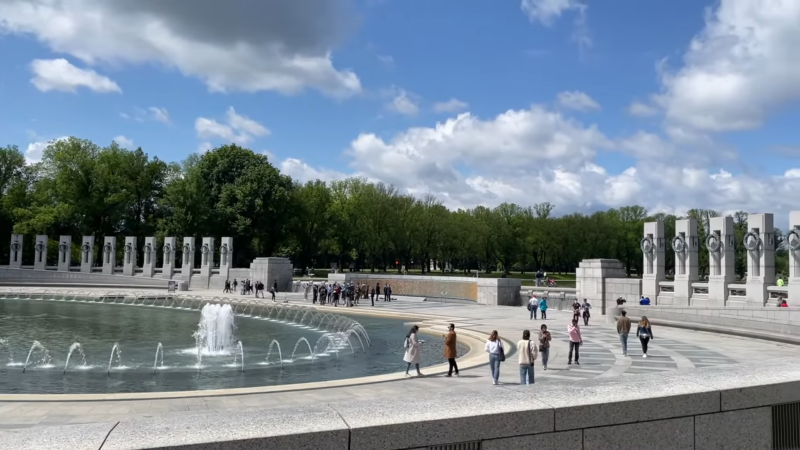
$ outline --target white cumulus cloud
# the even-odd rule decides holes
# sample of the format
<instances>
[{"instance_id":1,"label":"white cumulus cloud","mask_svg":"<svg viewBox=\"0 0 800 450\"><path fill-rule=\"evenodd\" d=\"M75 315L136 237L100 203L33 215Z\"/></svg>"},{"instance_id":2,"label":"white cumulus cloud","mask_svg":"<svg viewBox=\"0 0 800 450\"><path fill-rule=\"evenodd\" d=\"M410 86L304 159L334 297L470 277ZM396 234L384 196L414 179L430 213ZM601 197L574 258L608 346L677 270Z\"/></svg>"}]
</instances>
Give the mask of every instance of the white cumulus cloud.
<instances>
[{"instance_id":1,"label":"white cumulus cloud","mask_svg":"<svg viewBox=\"0 0 800 450\"><path fill-rule=\"evenodd\" d=\"M658 109L651 105L637 101L633 101L628 108L628 113L633 116L640 117L648 117L653 116L658 114Z\"/></svg>"},{"instance_id":2,"label":"white cumulus cloud","mask_svg":"<svg viewBox=\"0 0 800 450\"><path fill-rule=\"evenodd\" d=\"M113 141L117 143L120 147L127 149L133 149L134 145L133 140L130 139L122 135L121 135L114 137Z\"/></svg>"},{"instance_id":3,"label":"white cumulus cloud","mask_svg":"<svg viewBox=\"0 0 800 450\"><path fill-rule=\"evenodd\" d=\"M78 88L85 88L100 93L122 92L119 86L109 78L99 74L94 70L77 68L64 58L46 60L42 59L33 60L30 66L34 76L30 81L39 91L46 92L54 91L71 92L76 92Z\"/></svg>"},{"instance_id":4,"label":"white cumulus cloud","mask_svg":"<svg viewBox=\"0 0 800 450\"><path fill-rule=\"evenodd\" d=\"M720 0L714 9L707 11L704 28L691 42L683 58L683 65L676 70L663 69L661 79L663 91L656 99L665 112L666 120L673 133L714 132L749 130L760 127L770 114L780 108L800 99L800 45L800 2L791 0Z\"/></svg>"},{"instance_id":5,"label":"white cumulus cloud","mask_svg":"<svg viewBox=\"0 0 800 450\"><path fill-rule=\"evenodd\" d=\"M296 159L285 160L281 166L285 172L301 180L318 178L327 180L355 175L396 185L401 191L417 195L433 193L451 207L495 206L503 202L514 202L524 205L547 201L555 204L560 213L581 212L638 204L650 209L681 214L692 208L710 208L726 213L740 210L773 212L779 215L800 208L800 163L779 175L738 171L735 166L727 166L727 159L712 157L724 153L724 148L686 147L659 134L640 132L618 139L611 139L594 126L586 125L539 104L528 109L512 110L484 120L466 112L429 127L414 127L388 138L369 133L359 134L344 153L352 161L350 173L345 174L315 167ZM611 170L601 166L601 157L610 152L622 152L633 157L634 162L620 169Z\"/></svg>"},{"instance_id":6,"label":"white cumulus cloud","mask_svg":"<svg viewBox=\"0 0 800 450\"><path fill-rule=\"evenodd\" d=\"M71 56L89 65L104 63L137 65L156 64L175 69L183 75L199 78L213 91L275 91L290 95L311 87L333 97L347 97L361 92L361 81L353 71L334 68L330 49L355 27L356 22L348 0L308 0L300 2L284 2L237 0L222 2L183 0L136 0L3 0L0 4L0 32L31 36L53 51Z\"/></svg>"},{"instance_id":7,"label":"white cumulus cloud","mask_svg":"<svg viewBox=\"0 0 800 450\"><path fill-rule=\"evenodd\" d=\"M64 136L55 139L47 140L42 139L35 135L31 136L40 139L36 141L29 144L25 152L26 163L31 164L36 163L41 161L44 151L49 144L59 141L66 140L69 138Z\"/></svg>"},{"instance_id":8,"label":"white cumulus cloud","mask_svg":"<svg viewBox=\"0 0 800 450\"><path fill-rule=\"evenodd\" d=\"M453 98L448 100L443 102L438 102L433 105L433 109L435 112L442 113L444 112L449 113L460 112L465 110L470 106L466 102Z\"/></svg>"},{"instance_id":9,"label":"white cumulus cloud","mask_svg":"<svg viewBox=\"0 0 800 450\"><path fill-rule=\"evenodd\" d=\"M389 110L403 115L410 116L418 115L419 107L415 101L407 92L400 90L388 104L386 105Z\"/></svg>"},{"instance_id":10,"label":"white cumulus cloud","mask_svg":"<svg viewBox=\"0 0 800 450\"><path fill-rule=\"evenodd\" d=\"M218 121L214 119L202 117L197 118L195 122L195 128L198 138L205 141L200 146L199 151L206 151L211 148L211 144L206 141L214 139L223 141L225 143L235 143L241 145L245 145L251 142L258 137L263 137L269 135L270 131L260 123L245 116L238 114L233 107L230 107L226 114L226 119L224 123Z\"/></svg>"},{"instance_id":11,"label":"white cumulus cloud","mask_svg":"<svg viewBox=\"0 0 800 450\"><path fill-rule=\"evenodd\" d=\"M566 91L558 94L556 100L561 107L578 111L596 111L601 109L600 105L586 93L578 91Z\"/></svg>"}]
</instances>

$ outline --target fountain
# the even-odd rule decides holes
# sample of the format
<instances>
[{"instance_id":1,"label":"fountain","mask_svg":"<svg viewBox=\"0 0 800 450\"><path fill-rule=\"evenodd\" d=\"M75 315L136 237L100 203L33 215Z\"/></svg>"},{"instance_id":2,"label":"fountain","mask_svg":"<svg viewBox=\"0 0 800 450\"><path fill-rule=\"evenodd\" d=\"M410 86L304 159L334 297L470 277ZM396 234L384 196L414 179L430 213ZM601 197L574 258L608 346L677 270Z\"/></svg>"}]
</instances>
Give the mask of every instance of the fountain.
<instances>
[{"instance_id":1,"label":"fountain","mask_svg":"<svg viewBox=\"0 0 800 450\"><path fill-rule=\"evenodd\" d=\"M233 367L234 366L240 365L243 372L244 370L244 357L243 346L241 341L237 341L234 353ZM237 364L237 360L238 362L240 364Z\"/></svg>"},{"instance_id":2,"label":"fountain","mask_svg":"<svg viewBox=\"0 0 800 450\"><path fill-rule=\"evenodd\" d=\"M277 346L279 358L279 361L281 365L281 367L283 367L283 363L280 345L278 341L274 339L273 339L270 344L268 350L267 355L265 360L266 364L269 364L269 360L272 350L273 346Z\"/></svg>"},{"instance_id":3,"label":"fountain","mask_svg":"<svg viewBox=\"0 0 800 450\"><path fill-rule=\"evenodd\" d=\"M153 374L155 374L157 369L159 366L162 368L164 367L163 362L163 347L162 343L159 342L157 346L157 350L156 350L154 363L153 370ZM160 366L159 363L159 354L161 357L160 362Z\"/></svg>"},{"instance_id":4,"label":"fountain","mask_svg":"<svg viewBox=\"0 0 800 450\"><path fill-rule=\"evenodd\" d=\"M234 315L232 308L229 304L222 305L216 304L206 304L201 311L201 318L198 325L198 329L193 335L196 341L198 354L204 352L211 355L224 354L233 350L236 344L234 337L235 332Z\"/></svg>"},{"instance_id":5,"label":"fountain","mask_svg":"<svg viewBox=\"0 0 800 450\"><path fill-rule=\"evenodd\" d=\"M25 363L23 367L23 373L25 373L31 357L32 353L36 350L41 350L43 357L38 361L37 365L44 366L48 366L51 360L49 352L39 341L34 340L27 356Z\"/></svg>"},{"instance_id":6,"label":"fountain","mask_svg":"<svg viewBox=\"0 0 800 450\"><path fill-rule=\"evenodd\" d=\"M0 349L5 349L8 353L8 365L14 365L13 352L11 347L8 341L4 339L0 339Z\"/></svg>"},{"instance_id":7,"label":"fountain","mask_svg":"<svg viewBox=\"0 0 800 450\"><path fill-rule=\"evenodd\" d=\"M118 343L115 343L112 348L109 360L107 372L110 375L111 370L115 355L116 355L117 368L121 366L120 362L121 360L121 351Z\"/></svg>"},{"instance_id":8,"label":"fountain","mask_svg":"<svg viewBox=\"0 0 800 450\"><path fill-rule=\"evenodd\" d=\"M70 347L66 359L66 361L63 373L64 374L66 373L68 368L69 362L74 351L77 350L81 356L82 362L81 367L86 367L87 365L85 354L80 343L74 342Z\"/></svg>"},{"instance_id":9,"label":"fountain","mask_svg":"<svg viewBox=\"0 0 800 450\"><path fill-rule=\"evenodd\" d=\"M377 349L370 349L370 338L364 327L354 318L301 305L254 301L248 299L125 291L44 290L20 289L13 292L0 289L0 301L13 317L25 318L25 325L15 323L5 330L17 339L0 339L0 370L12 365L25 366L15 377L26 377L26 382L0 375L0 390L21 388L34 393L104 393L190 389L219 389L345 378L394 370L396 355L385 351L387 337L404 333L405 326L399 327L398 320L366 319L363 325L380 327ZM45 346L56 348L64 344L63 336L81 336L64 353L50 354ZM113 382L98 381L93 375L104 367L108 376L115 371ZM342 364L353 358L338 358L347 351L348 346L354 358L366 358L357 364ZM85 328L87 320L105 324L113 323L118 326ZM138 333L119 335L118 329L136 327ZM126 361L121 361L121 344L117 339L126 342ZM26 359L21 357L26 342L33 342ZM244 360L243 340L248 340L248 361ZM294 340L294 344L284 360L283 348ZM143 372L152 372L145 382L138 375ZM55 370L44 370L54 366L62 369L63 378ZM21 375L32 365L34 375ZM104 361L103 348L110 352L108 361ZM311 362L318 370L308 371L307 362ZM100 340L100 349L93 351L96 339ZM188 381L181 381L180 373L192 373L185 377ZM356 352L353 334L358 341L360 351ZM169 368L166 364L166 351L170 351ZM232 370L242 373L232 377ZM177 310L168 313L160 308Z\"/></svg>"},{"instance_id":10,"label":"fountain","mask_svg":"<svg viewBox=\"0 0 800 450\"><path fill-rule=\"evenodd\" d=\"M302 337L296 342L296 343L289 361L294 361L295 354L298 347L301 342L305 342L308 348L310 357L312 361L312 363L315 359L315 354L313 350L311 348L310 344L306 338Z\"/></svg>"},{"instance_id":11,"label":"fountain","mask_svg":"<svg viewBox=\"0 0 800 450\"><path fill-rule=\"evenodd\" d=\"M317 357L320 355L324 355L328 354L329 350L335 346L335 343L330 333L325 333L318 339L313 349L313 354ZM323 341L327 341L327 345L322 349L321 345ZM334 352L337 356L338 359L338 352Z\"/></svg>"}]
</instances>

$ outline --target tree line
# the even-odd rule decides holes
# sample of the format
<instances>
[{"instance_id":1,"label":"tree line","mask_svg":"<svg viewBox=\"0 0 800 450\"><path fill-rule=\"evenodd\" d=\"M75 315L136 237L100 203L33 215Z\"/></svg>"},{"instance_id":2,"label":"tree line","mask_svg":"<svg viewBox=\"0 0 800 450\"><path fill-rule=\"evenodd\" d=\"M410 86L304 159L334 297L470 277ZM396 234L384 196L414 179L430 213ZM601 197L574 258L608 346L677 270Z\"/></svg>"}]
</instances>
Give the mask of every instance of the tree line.
<instances>
[{"instance_id":1,"label":"tree line","mask_svg":"<svg viewBox=\"0 0 800 450\"><path fill-rule=\"evenodd\" d=\"M530 271L573 272L581 260L589 258L613 258L622 261L631 276L642 272L641 240L645 221L663 220L667 237L674 236L676 216L650 212L637 205L584 214L553 215L554 205L546 202L528 206L506 203L496 206L449 210L433 194L418 198L399 191L393 186L354 177L327 183L319 180L300 183L281 173L266 156L236 145L224 145L203 154L193 154L180 164L165 162L142 151L121 148L115 143L103 148L88 140L71 138L49 143L38 163L27 164L23 153L15 146L0 148L0 235L26 234L23 263L33 264L33 235L72 235L76 246L82 236L140 236L208 236L233 236L235 265L245 268L256 256L285 256L291 258L296 268L329 268L334 264L343 269L371 271L398 271L403 267L429 272L447 269L457 273ZM741 242L747 230L745 212L737 212L735 217L737 240L736 273L744 275L747 259ZM715 211L694 209L685 214L699 220L701 244L705 241L709 218L720 215ZM777 231L777 271L788 271L788 256L781 231ZM8 239L0 240L0 250L7 261L10 244ZM667 250L667 270L674 268L674 252ZM701 270L707 272L708 254L701 250ZM57 242L48 256L55 261Z\"/></svg>"}]
</instances>

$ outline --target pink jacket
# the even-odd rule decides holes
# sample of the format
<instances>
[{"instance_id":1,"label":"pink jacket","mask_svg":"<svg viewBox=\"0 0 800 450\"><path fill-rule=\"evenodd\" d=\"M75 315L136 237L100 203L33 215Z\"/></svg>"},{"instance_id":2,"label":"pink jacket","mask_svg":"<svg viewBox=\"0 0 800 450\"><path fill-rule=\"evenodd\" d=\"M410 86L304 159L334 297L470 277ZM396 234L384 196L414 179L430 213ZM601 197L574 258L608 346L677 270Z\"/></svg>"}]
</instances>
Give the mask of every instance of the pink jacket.
<instances>
[{"instance_id":1,"label":"pink jacket","mask_svg":"<svg viewBox=\"0 0 800 450\"><path fill-rule=\"evenodd\" d=\"M579 327L575 325L570 324L569 326L568 324L568 331L571 343L572 342L582 342L582 339Z\"/></svg>"}]
</instances>

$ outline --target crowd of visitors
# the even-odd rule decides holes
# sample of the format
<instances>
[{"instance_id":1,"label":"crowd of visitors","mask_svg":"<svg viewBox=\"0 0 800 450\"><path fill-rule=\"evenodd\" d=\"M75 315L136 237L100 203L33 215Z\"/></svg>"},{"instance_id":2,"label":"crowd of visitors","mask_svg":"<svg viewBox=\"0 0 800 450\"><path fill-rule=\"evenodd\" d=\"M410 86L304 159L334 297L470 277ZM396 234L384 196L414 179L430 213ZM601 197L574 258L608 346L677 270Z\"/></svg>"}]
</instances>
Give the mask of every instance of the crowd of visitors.
<instances>
[{"instance_id":1,"label":"crowd of visitors","mask_svg":"<svg viewBox=\"0 0 800 450\"><path fill-rule=\"evenodd\" d=\"M373 286L366 283L315 282L303 284L305 300L311 300L312 304L352 307L360 305L360 301L369 299L371 307L376 301L392 302L392 288L390 284L377 283ZM547 324L541 324L538 333L533 337L530 330L522 330L521 339L516 343L517 361L519 366L520 384L535 384L535 361L540 361L543 371L548 369L552 337ZM580 349L584 342L580 322L589 327L592 306L585 298L581 304L576 298L571 307L573 313L565 328L568 339L567 365L580 365ZM497 330L492 330L483 348L487 354L493 385L499 385L501 363L506 361L507 349ZM403 360L407 364L405 374L408 378L413 364L417 377L424 376L420 370L420 361L425 341L418 338L419 326L413 325L403 341ZM442 335L444 342L444 357L449 367L446 377L459 376L457 338L454 324L450 324L447 333ZM247 279L240 281L225 281L224 293L235 293L239 288L241 295L254 295L258 298L264 298L265 283ZM527 306L530 320L547 320L548 299L534 294L528 299ZM652 327L647 317L643 315L636 328L636 336L640 341L643 358L647 358L649 341L653 340ZM628 357L628 337L633 326L624 309L616 324L623 355ZM273 302L278 289L277 281L269 289ZM641 297L639 305L649 305L649 298ZM537 273L537 279L545 279L546 274L540 271L541 277ZM626 301L621 298L616 301L619 307Z\"/></svg>"}]
</instances>

